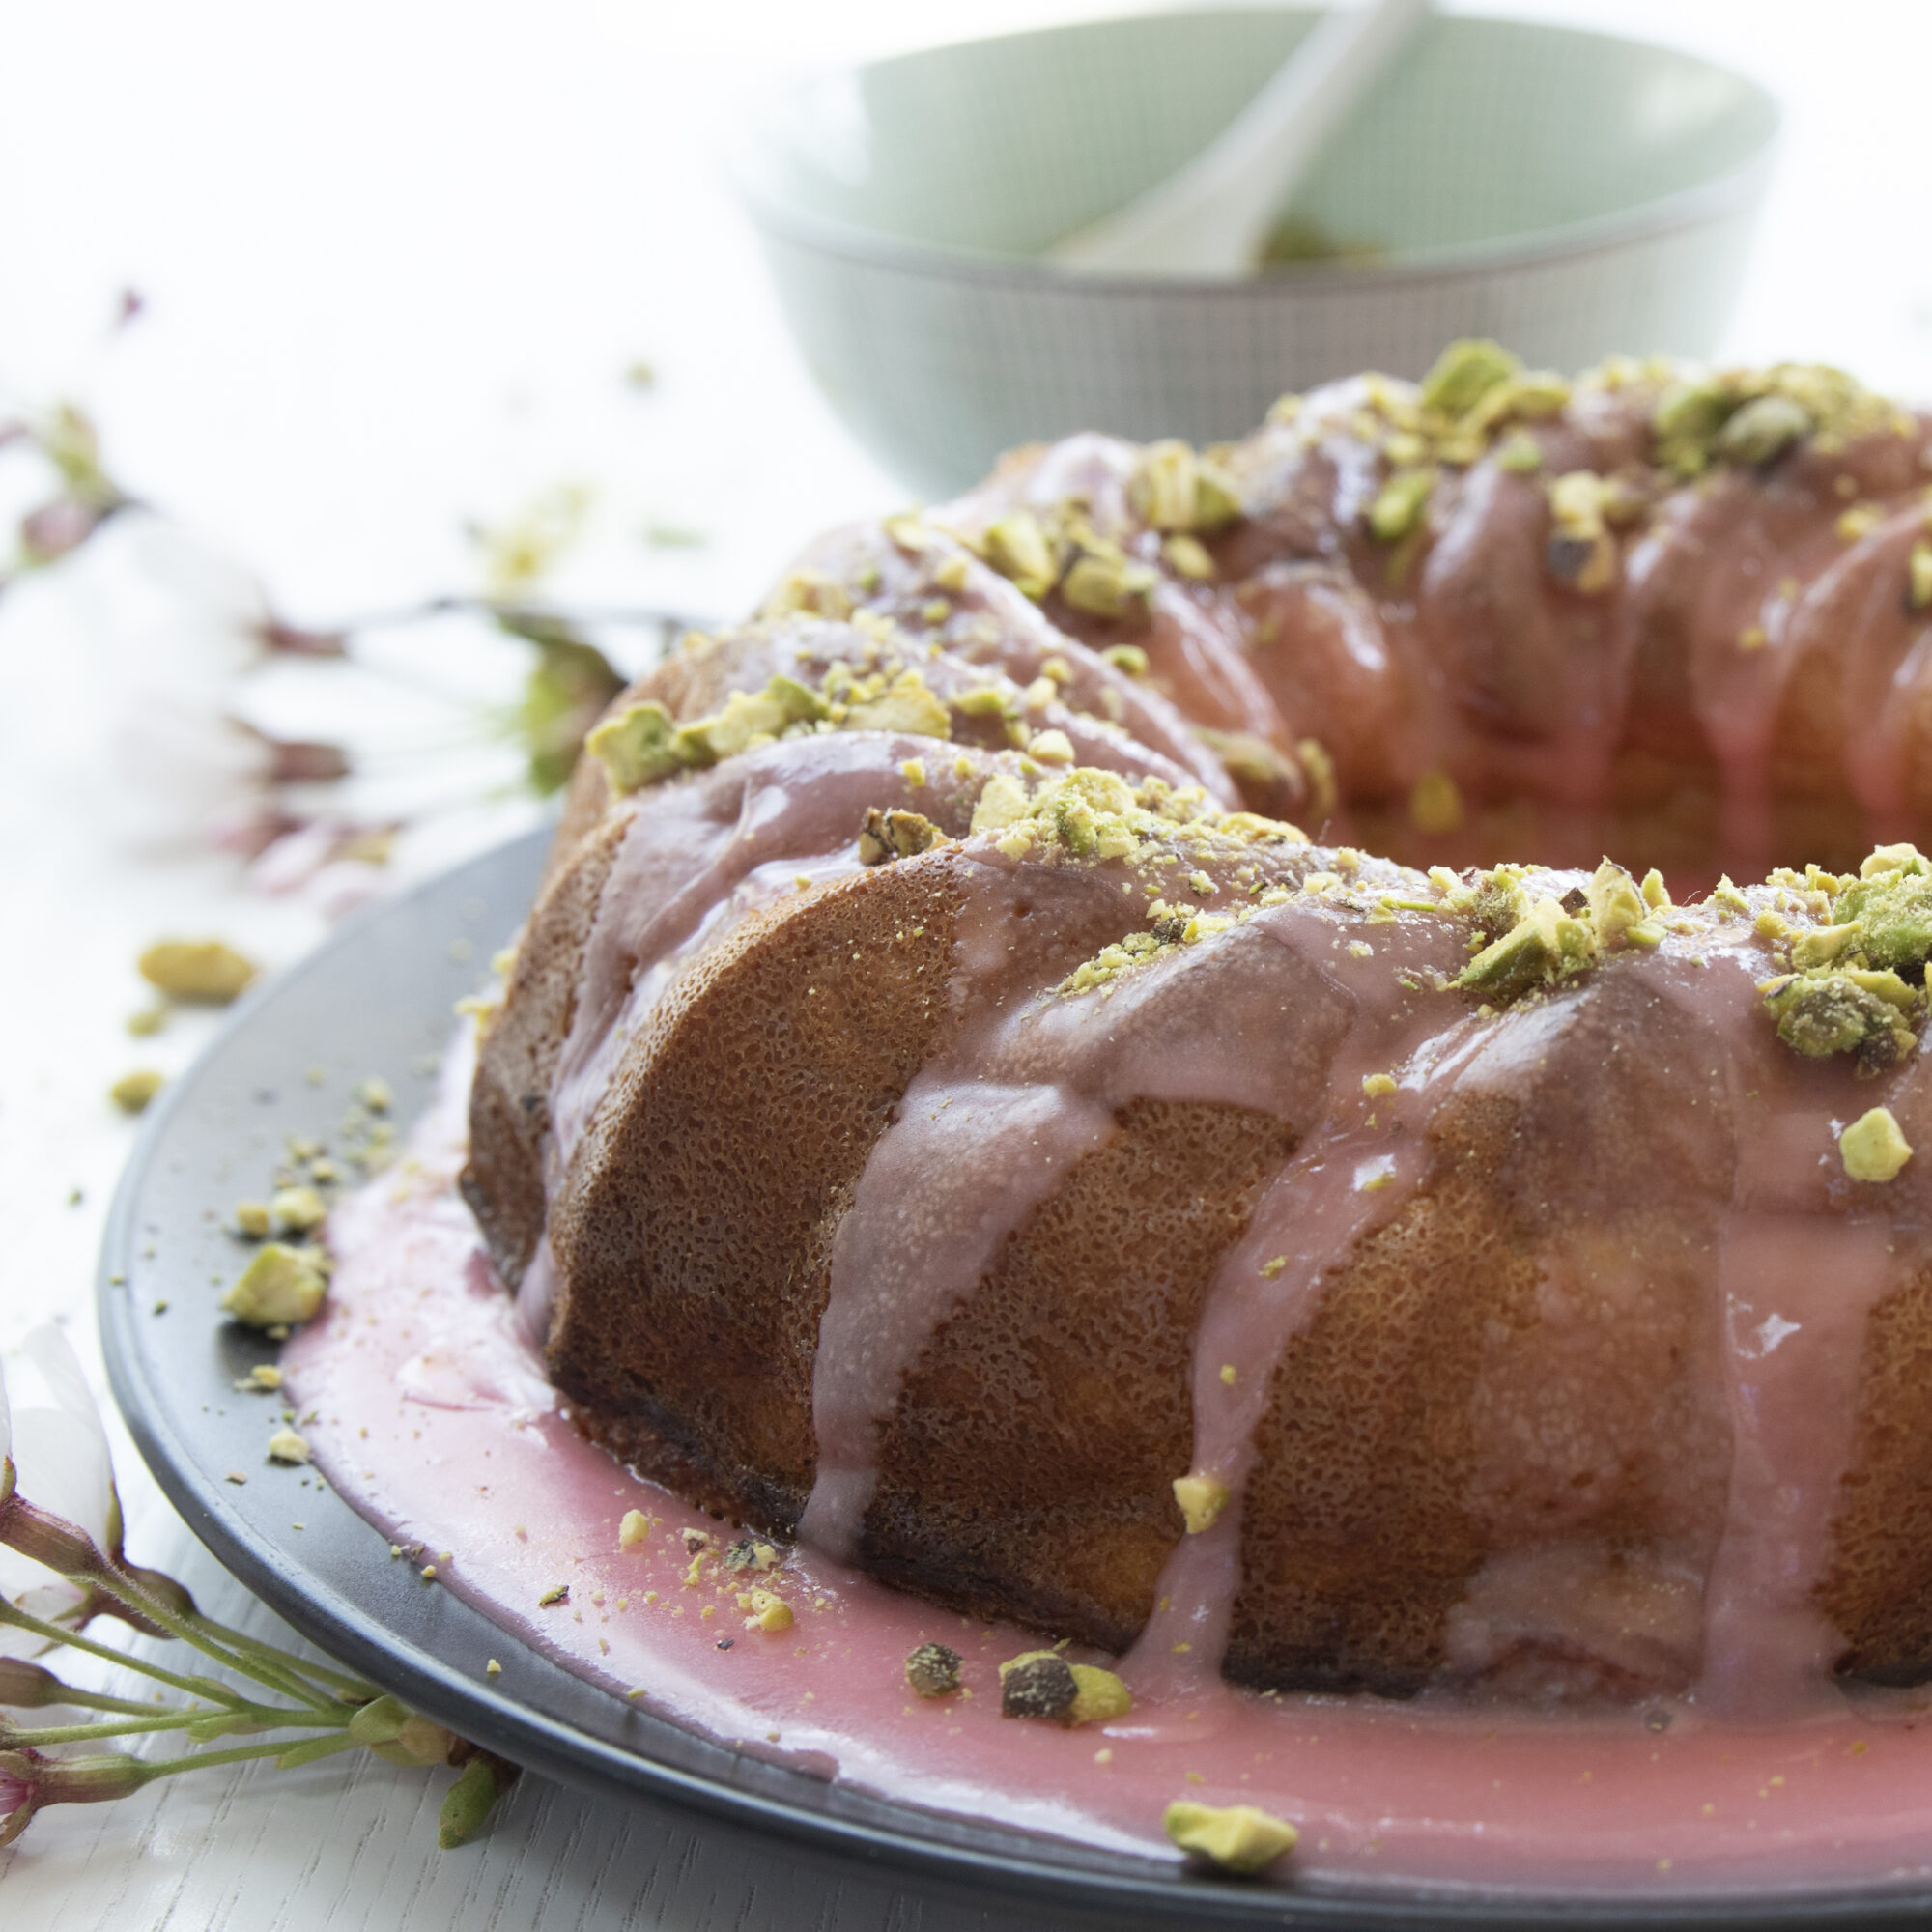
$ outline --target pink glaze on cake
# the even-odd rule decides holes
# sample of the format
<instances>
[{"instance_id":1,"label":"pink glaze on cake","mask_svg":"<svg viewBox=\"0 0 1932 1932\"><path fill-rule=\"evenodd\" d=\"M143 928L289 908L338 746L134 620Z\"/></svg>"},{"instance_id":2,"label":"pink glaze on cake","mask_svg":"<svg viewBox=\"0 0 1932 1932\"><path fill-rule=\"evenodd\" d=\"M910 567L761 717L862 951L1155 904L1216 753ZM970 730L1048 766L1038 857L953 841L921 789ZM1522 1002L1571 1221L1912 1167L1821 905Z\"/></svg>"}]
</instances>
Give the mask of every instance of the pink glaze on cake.
<instances>
[{"instance_id":1,"label":"pink glaze on cake","mask_svg":"<svg viewBox=\"0 0 1932 1932\"><path fill-rule=\"evenodd\" d=\"M1168 1860L1160 1814L1173 1798L1258 1804L1301 1826L1301 1847L1272 1874L1294 1883L1671 1893L1898 1884L1932 1873L1932 1725L1924 1693L1865 1693L1856 1705L1821 1683L1771 1722L1724 1719L1727 1686L1762 1667L1757 1638L1740 1627L1715 1678L1661 1730L1658 1709L1553 1717L1495 1705L1256 1695L1171 1664L1151 1640L1121 1664L1137 1704L1121 1721L1070 1730L999 1717L997 1663L1038 1642L1019 1628L984 1627L885 1588L807 1548L771 1573L723 1577L724 1526L620 1467L579 1435L487 1262L452 1181L462 1157L468 1053L454 1056L440 1103L414 1133L409 1161L340 1207L329 1227L338 1264L325 1313L286 1350L284 1367L321 1464L338 1492L448 1588L520 1640L619 1695L640 1688L642 1708L753 1753L913 1805ZM1811 1180L1795 1146L1783 1166L1769 1153L1727 1248L1753 1275L1740 1284L1732 1328L1742 1485L1776 1496L1787 1473L1773 1444L1796 1435L1806 1457L1835 1450L1785 1410L1796 1392L1778 1377L1779 1342L1819 1274L1779 1210ZM1733 1597L1804 1570L1823 1524L1800 1500L1754 1539L1731 1532L1713 1577L1712 1635L1725 1633ZM1183 1616L1226 1593L1204 1575L1233 1549L1218 1531L1186 1540L1172 1579ZM929 1639L962 1653L964 1693L924 1701L907 1692L902 1660ZM1203 1463L1233 1468L1241 1433L1239 1402L1199 1404ZM735 1593L753 1581L782 1596L797 1621L777 1634L748 1628ZM1224 1287L1208 1315L1206 1359L1245 1333L1240 1297ZM1489 1579L1490 1615L1553 1587L1547 1577ZM1875 1247L1870 1265L1835 1268L1831 1293L1865 1297L1886 1273ZM645 1543L620 1550L618 1523L634 1508L653 1520ZM1804 1646L1798 1607L1766 1643ZM685 1530L711 1534L695 1586ZM1296 1256L1293 1275L1312 1280L1320 1256ZM1349 1172L1353 1150L1335 1144L1329 1164ZM486 1679L483 1651L454 1662ZM1249 1246L1265 1246L1265 1205Z\"/></svg>"}]
</instances>

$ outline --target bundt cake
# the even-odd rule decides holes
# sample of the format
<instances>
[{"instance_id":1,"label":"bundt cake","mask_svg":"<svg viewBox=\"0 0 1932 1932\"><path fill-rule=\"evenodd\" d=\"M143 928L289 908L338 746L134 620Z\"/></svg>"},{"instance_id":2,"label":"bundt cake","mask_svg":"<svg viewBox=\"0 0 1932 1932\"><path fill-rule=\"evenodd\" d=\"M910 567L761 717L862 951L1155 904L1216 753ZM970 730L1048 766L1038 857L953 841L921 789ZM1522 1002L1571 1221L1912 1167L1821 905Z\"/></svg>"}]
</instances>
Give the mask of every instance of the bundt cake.
<instances>
[{"instance_id":1,"label":"bundt cake","mask_svg":"<svg viewBox=\"0 0 1932 1932\"><path fill-rule=\"evenodd\" d=\"M1454 347L1420 385L1368 375L1284 404L1246 440L1204 453L1088 436L1016 455L960 502L825 538L743 630L687 638L591 734L542 888L480 1042L464 1192L582 1426L639 1470L760 1532L803 1539L907 1590L1178 1670L1264 1687L1397 1692L1461 1680L1539 1695L1686 1690L1749 1709L1830 1670L1893 1683L1932 1676L1932 1083L1921 1063L1932 867L1906 840L1932 818L1932 581L1927 423L1822 368L1694 376L1620 360L1567 384L1474 342Z\"/></svg>"}]
</instances>

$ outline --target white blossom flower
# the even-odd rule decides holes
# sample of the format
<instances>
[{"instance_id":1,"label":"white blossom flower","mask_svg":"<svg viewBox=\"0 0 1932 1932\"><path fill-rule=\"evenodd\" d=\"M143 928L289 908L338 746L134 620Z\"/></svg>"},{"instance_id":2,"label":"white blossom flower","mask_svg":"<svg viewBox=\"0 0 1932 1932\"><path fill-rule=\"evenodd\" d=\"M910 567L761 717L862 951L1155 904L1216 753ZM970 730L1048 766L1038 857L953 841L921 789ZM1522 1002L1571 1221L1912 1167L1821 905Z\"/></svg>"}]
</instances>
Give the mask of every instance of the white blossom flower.
<instances>
[{"instance_id":1,"label":"white blossom flower","mask_svg":"<svg viewBox=\"0 0 1932 1932\"><path fill-rule=\"evenodd\" d=\"M107 1439L80 1365L60 1330L46 1324L29 1335L16 1352L0 1359L0 1468L11 1463L18 1495L41 1510L76 1525L105 1552L119 1544L120 1520ZM89 1591L0 1542L0 1597L43 1621L70 1620L86 1613ZM0 1655L27 1655L43 1648L38 1637L0 1625ZM7 1483L0 1478L0 1519L5 1519Z\"/></svg>"},{"instance_id":2,"label":"white blossom flower","mask_svg":"<svg viewBox=\"0 0 1932 1932\"><path fill-rule=\"evenodd\" d=\"M203 546L178 525L153 512L130 508L97 532L75 562L75 584L95 656L90 688L98 696L102 754L116 777L106 800L121 837L144 850L213 843L256 852L289 827L274 791L283 782L339 778L347 764L337 747L287 744L250 726L237 715L242 679L275 651L311 655L325 643L280 626L255 578Z\"/></svg>"}]
</instances>

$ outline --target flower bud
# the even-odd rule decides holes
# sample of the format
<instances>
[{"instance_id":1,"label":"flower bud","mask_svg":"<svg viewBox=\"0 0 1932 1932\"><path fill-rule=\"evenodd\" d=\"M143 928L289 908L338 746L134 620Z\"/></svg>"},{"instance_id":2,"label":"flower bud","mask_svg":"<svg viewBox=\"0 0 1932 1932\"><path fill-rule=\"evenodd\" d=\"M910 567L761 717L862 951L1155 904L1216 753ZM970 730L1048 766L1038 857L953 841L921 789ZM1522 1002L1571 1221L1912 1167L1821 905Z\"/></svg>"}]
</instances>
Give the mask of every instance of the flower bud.
<instances>
[{"instance_id":1,"label":"flower bud","mask_svg":"<svg viewBox=\"0 0 1932 1932\"><path fill-rule=\"evenodd\" d=\"M39 1783L39 1804L109 1802L131 1794L148 1781L153 1768L136 1758L119 1752L64 1758L41 1758Z\"/></svg>"},{"instance_id":2,"label":"flower bud","mask_svg":"<svg viewBox=\"0 0 1932 1932\"><path fill-rule=\"evenodd\" d=\"M14 1488L0 1504L0 1543L64 1577L85 1578L97 1577L104 1567L104 1559L95 1540L84 1529L32 1503Z\"/></svg>"},{"instance_id":3,"label":"flower bud","mask_svg":"<svg viewBox=\"0 0 1932 1932\"><path fill-rule=\"evenodd\" d=\"M23 1709L57 1705L66 1701L68 1688L50 1672L24 1660L0 1656L0 1706Z\"/></svg>"},{"instance_id":4,"label":"flower bud","mask_svg":"<svg viewBox=\"0 0 1932 1932\"><path fill-rule=\"evenodd\" d=\"M415 1713L393 1696L384 1695L360 1708L348 1725L349 1735L387 1761L408 1766L426 1767L446 1764L457 1741L447 1729Z\"/></svg>"},{"instance_id":5,"label":"flower bud","mask_svg":"<svg viewBox=\"0 0 1932 1932\"><path fill-rule=\"evenodd\" d=\"M392 1695L383 1695L361 1706L347 1725L348 1734L358 1743L367 1746L389 1742L397 1736L410 1714L407 1706Z\"/></svg>"},{"instance_id":6,"label":"flower bud","mask_svg":"<svg viewBox=\"0 0 1932 1932\"><path fill-rule=\"evenodd\" d=\"M151 1768L134 1757L114 1753L64 1758L51 1757L32 1747L0 1750L0 1848L17 1837L38 1809L54 1803L110 1802L138 1790L153 1774Z\"/></svg>"},{"instance_id":7,"label":"flower bud","mask_svg":"<svg viewBox=\"0 0 1932 1932\"><path fill-rule=\"evenodd\" d=\"M440 1816L439 1847L450 1850L469 1841L481 1831L497 1802L519 1775L516 1766L473 1747L459 1744L458 1750L469 1750L458 1778L446 1795Z\"/></svg>"}]
</instances>

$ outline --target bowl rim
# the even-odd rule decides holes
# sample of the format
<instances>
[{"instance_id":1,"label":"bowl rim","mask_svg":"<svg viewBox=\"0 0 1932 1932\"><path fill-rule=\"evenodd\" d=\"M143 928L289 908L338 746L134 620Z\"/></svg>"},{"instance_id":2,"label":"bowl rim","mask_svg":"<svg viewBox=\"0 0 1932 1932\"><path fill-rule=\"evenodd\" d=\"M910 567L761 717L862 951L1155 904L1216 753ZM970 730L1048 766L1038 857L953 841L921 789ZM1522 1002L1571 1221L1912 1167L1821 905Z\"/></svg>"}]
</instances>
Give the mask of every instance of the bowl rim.
<instances>
[{"instance_id":1,"label":"bowl rim","mask_svg":"<svg viewBox=\"0 0 1932 1932\"><path fill-rule=\"evenodd\" d=\"M1476 241L1413 249L1380 264L1309 263L1234 277L1086 271L1037 257L896 235L803 207L770 185L775 145L759 108L796 99L831 80L955 50L1133 21L1173 17L1176 9L1154 7L910 49L869 61L829 65L793 75L764 93L739 120L744 138L727 144L724 165L741 203L765 236L870 268L947 280L1074 296L1167 295L1254 301L1406 288L1598 256L1749 211L1764 192L1784 138L1784 110L1777 97L1753 75L1684 48L1594 29L1498 14L1455 13L1447 19L1516 28L1534 35L1662 54L1735 81L1753 95L1769 121L1763 138L1744 159L1690 185L1612 212ZM1226 4L1185 12L1190 18L1267 11L1265 6Z\"/></svg>"}]
</instances>

